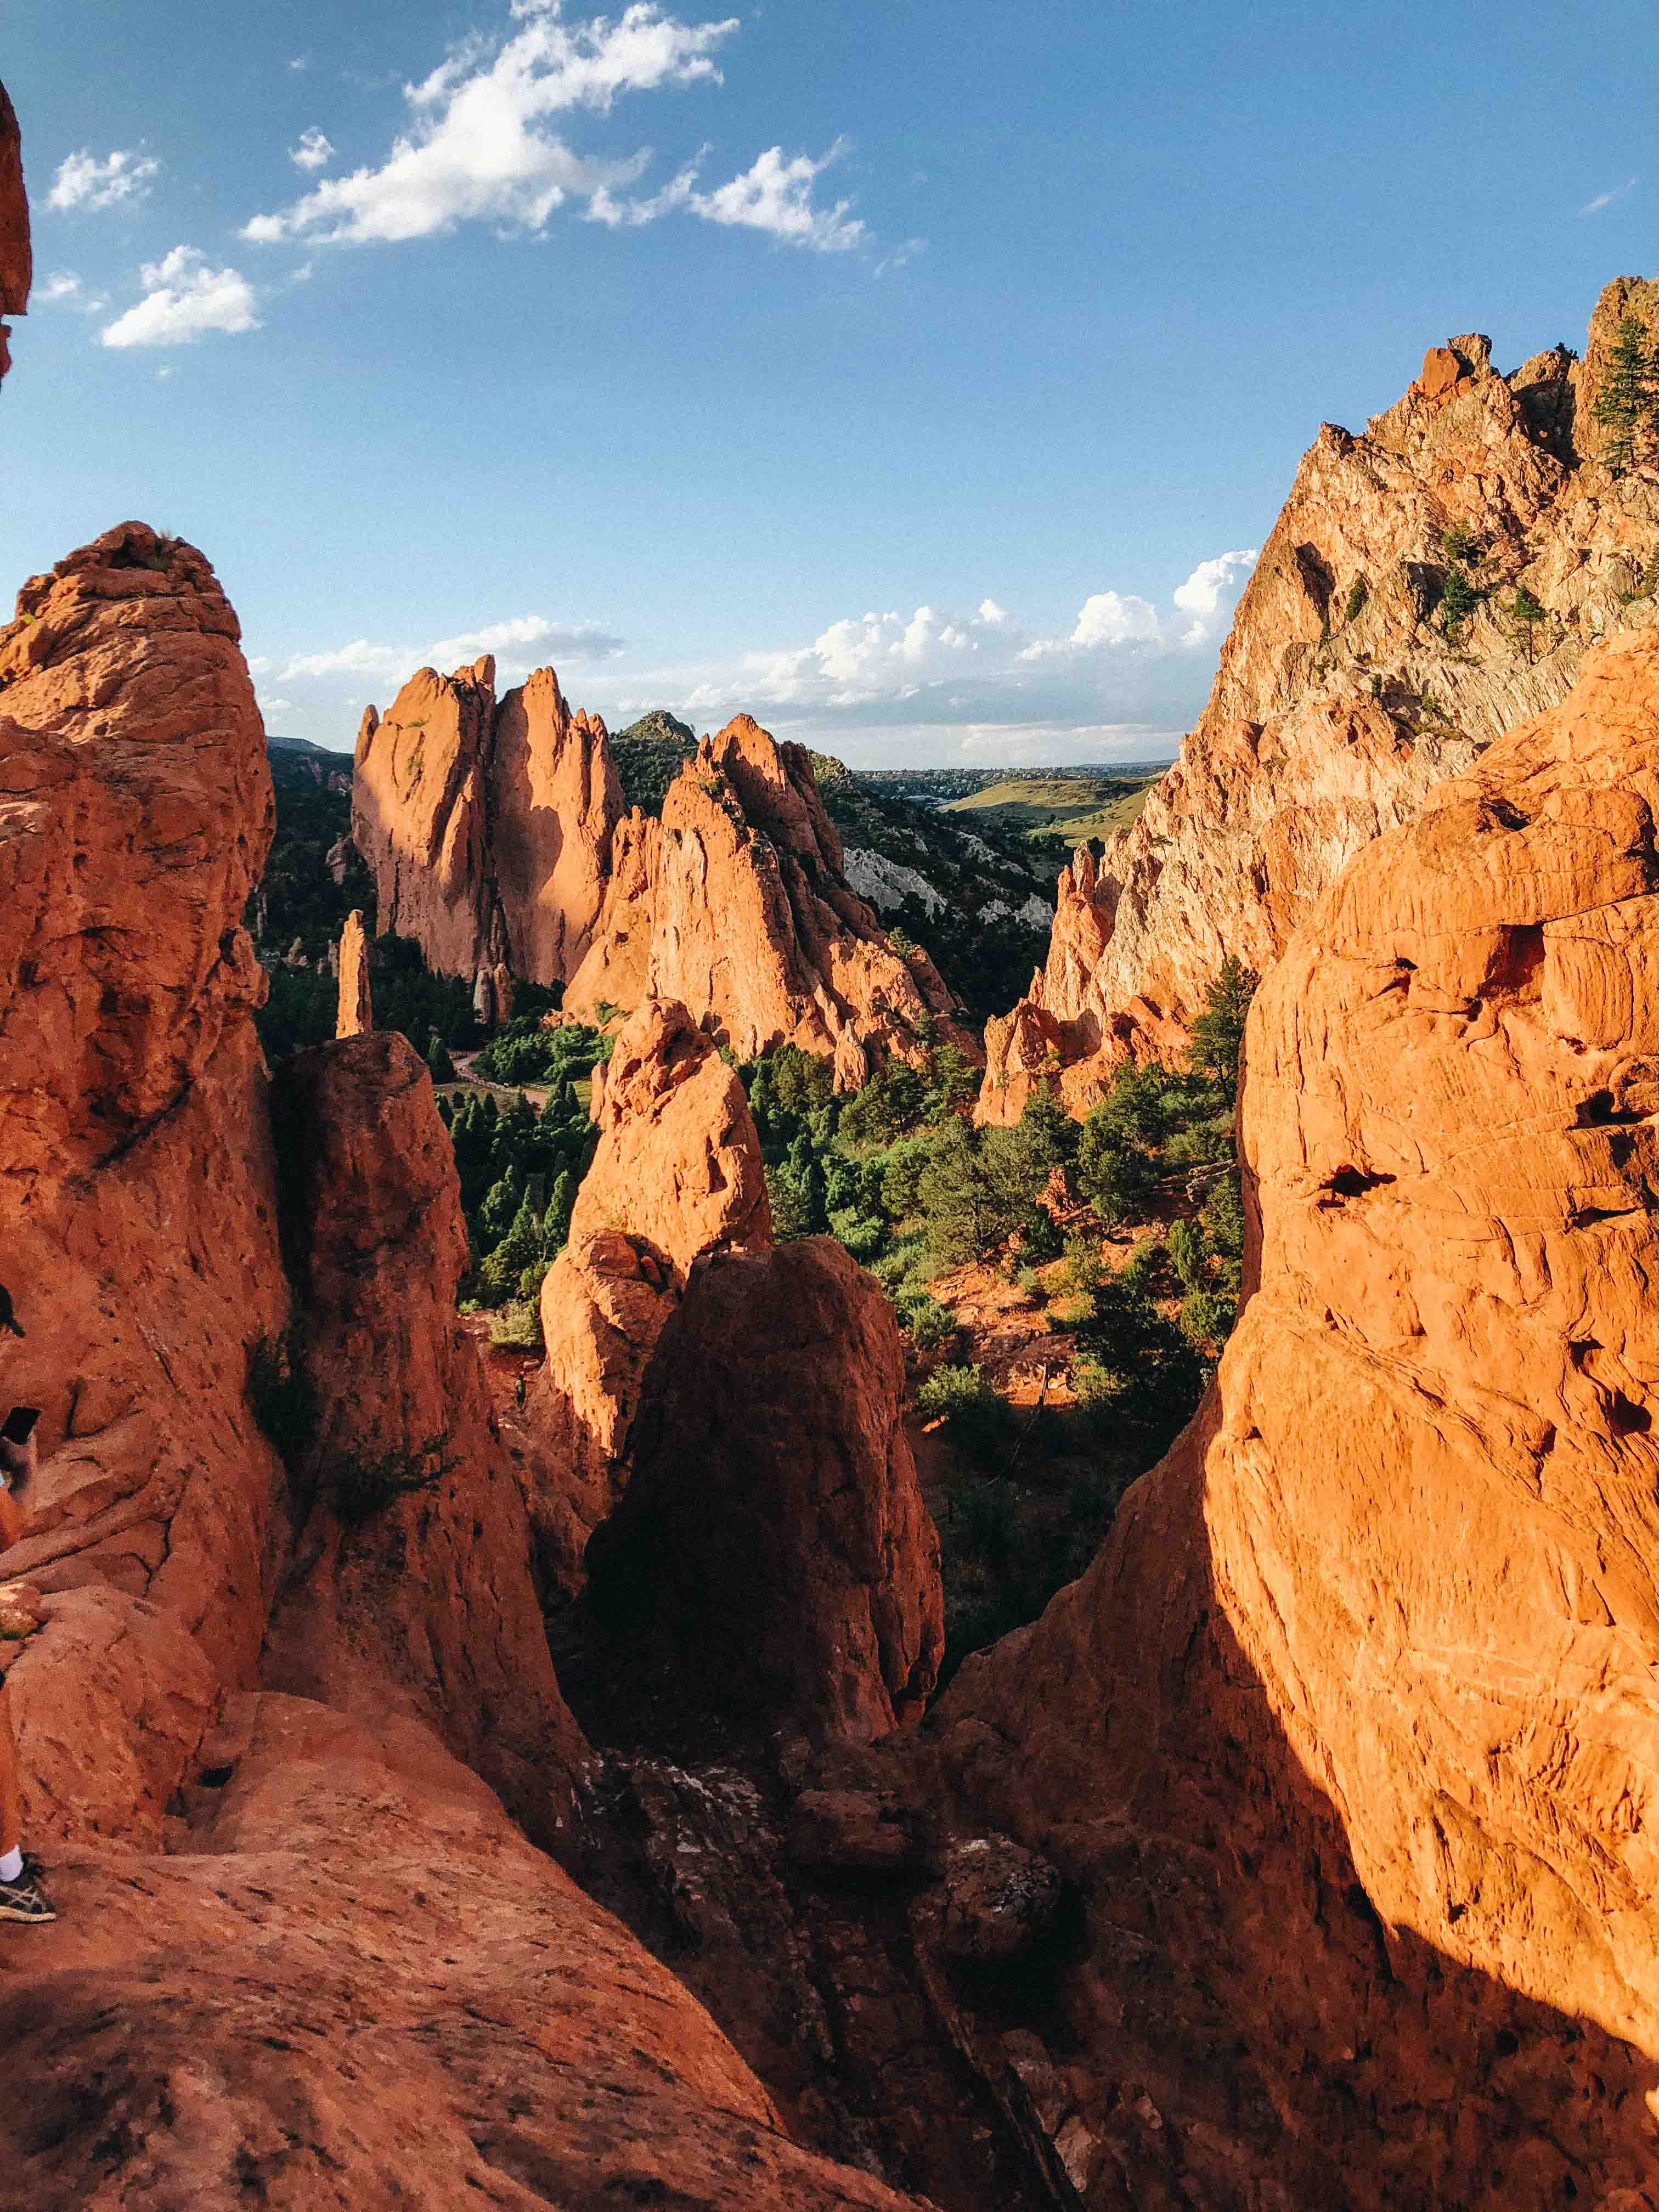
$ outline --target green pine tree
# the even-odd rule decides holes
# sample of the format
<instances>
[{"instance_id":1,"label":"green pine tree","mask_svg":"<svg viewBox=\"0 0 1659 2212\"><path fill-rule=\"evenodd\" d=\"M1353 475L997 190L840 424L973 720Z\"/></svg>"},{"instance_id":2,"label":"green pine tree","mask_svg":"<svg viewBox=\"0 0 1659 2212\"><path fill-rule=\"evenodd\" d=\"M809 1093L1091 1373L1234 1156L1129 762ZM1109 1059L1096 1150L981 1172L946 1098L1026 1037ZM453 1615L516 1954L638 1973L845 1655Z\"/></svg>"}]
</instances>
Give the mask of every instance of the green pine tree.
<instances>
[{"instance_id":1,"label":"green pine tree","mask_svg":"<svg viewBox=\"0 0 1659 2212\"><path fill-rule=\"evenodd\" d=\"M1480 594L1462 566L1454 562L1448 568L1440 603L1443 629L1448 640L1455 640L1463 623L1478 605Z\"/></svg>"},{"instance_id":2,"label":"green pine tree","mask_svg":"<svg viewBox=\"0 0 1659 2212\"><path fill-rule=\"evenodd\" d=\"M1607 370L1592 410L1597 427L1604 433L1601 458L1613 475L1623 475L1634 463L1638 431L1659 426L1659 383L1644 325L1638 316L1627 313L1621 319Z\"/></svg>"}]
</instances>

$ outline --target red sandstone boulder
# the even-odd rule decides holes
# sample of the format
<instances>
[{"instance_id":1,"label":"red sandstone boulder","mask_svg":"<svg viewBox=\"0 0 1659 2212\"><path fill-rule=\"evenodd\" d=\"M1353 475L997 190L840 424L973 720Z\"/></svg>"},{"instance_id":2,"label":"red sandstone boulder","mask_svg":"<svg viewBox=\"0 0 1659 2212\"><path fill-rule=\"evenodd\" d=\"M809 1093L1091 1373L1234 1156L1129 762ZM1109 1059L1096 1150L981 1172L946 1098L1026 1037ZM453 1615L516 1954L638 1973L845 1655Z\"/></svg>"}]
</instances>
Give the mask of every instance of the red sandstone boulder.
<instances>
[{"instance_id":1,"label":"red sandstone boulder","mask_svg":"<svg viewBox=\"0 0 1659 2212\"><path fill-rule=\"evenodd\" d=\"M1655 2173L1659 1940L1651 1802L1659 1760L1659 1539L1655 1115L1659 1114L1659 632L1645 629L1595 654L1565 704L1503 741L1355 862L1295 935L1251 1012L1241 1111L1255 1282L1203 1412L1164 1464L1130 1491L1105 1552L1036 1624L965 1664L939 1717L970 1814L1040 1849L1087 1891L1090 1941L1061 1996L1068 2107L1089 2139L1085 2179L1134 2171L1146 2201L1247 2173L1293 2207L1612 2203ZM1141 2084L1161 2119L1154 2136L1121 2102L1125 2080ZM1213 2068L1224 2051L1229 2100L1217 2105Z\"/></svg>"},{"instance_id":2,"label":"red sandstone boulder","mask_svg":"<svg viewBox=\"0 0 1659 2212\"><path fill-rule=\"evenodd\" d=\"M684 1302L665 1323L648 1371L631 1441L629 1487L587 1548L590 1589L597 1610L630 1638L676 1641L708 1680L750 1719L799 1722L818 1734L868 1738L917 1718L936 1678L944 1645L937 1536L923 1504L902 1423L903 1361L896 1322L879 1289L831 1239L813 1238L759 1252L714 1255L697 1263Z\"/></svg>"},{"instance_id":3,"label":"red sandstone boulder","mask_svg":"<svg viewBox=\"0 0 1659 2212\"><path fill-rule=\"evenodd\" d=\"M1063 882L1048 962L1012 1018L988 1026L981 1121L1018 1120L1027 1091L1030 1011L1058 1024L1065 1095L1079 1113L1099 1094L1124 1056L1179 1058L1209 987L1230 956L1264 973L1355 854L1380 834L1415 817L1437 785L1471 769L1485 746L1566 696L1588 646L1622 626L1651 620L1654 602L1638 589L1659 545L1659 523L1638 481L1616 482L1592 462L1594 398L1620 315L1632 307L1659 332L1659 288L1618 279L1597 303L1583 365L1559 348L1498 376L1486 338L1468 334L1430 351L1423 379L1357 436L1327 424L1307 453L1236 613L1206 710L1132 827L1109 836L1096 883ZM1452 530L1463 533L1480 604L1454 639L1436 614ZM1545 620L1525 624L1511 611L1522 586L1545 611Z\"/></svg>"},{"instance_id":4,"label":"red sandstone boulder","mask_svg":"<svg viewBox=\"0 0 1659 2212\"><path fill-rule=\"evenodd\" d=\"M273 1104L283 1183L285 1243L303 1318L302 1368L319 1400L317 1436L302 1454L302 1493L315 1497L269 1633L264 1681L376 1719L387 1711L415 1712L496 1789L533 1836L551 1843L563 1832L585 1747L558 1692L530 1571L531 1540L525 1491L495 1426L476 1350L456 1321L454 1296L468 1256L456 1170L426 1068L398 1032L337 1041L289 1060ZM428 1486L393 1498L394 1484L435 1478Z\"/></svg>"}]
</instances>

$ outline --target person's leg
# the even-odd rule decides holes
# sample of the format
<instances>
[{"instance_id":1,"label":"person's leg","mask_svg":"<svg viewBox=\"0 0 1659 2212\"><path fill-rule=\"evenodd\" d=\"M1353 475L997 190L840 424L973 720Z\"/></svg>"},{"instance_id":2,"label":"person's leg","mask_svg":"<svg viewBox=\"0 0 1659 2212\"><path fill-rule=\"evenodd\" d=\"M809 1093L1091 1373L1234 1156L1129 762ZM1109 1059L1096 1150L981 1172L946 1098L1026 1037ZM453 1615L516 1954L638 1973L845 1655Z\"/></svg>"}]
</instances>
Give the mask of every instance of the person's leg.
<instances>
[{"instance_id":1,"label":"person's leg","mask_svg":"<svg viewBox=\"0 0 1659 2212\"><path fill-rule=\"evenodd\" d=\"M51 1922L56 1916L38 1879L38 1869L27 1863L21 1849L22 1805L16 1741L7 1689L0 1683L0 1920L40 1923Z\"/></svg>"},{"instance_id":2,"label":"person's leg","mask_svg":"<svg viewBox=\"0 0 1659 2212\"><path fill-rule=\"evenodd\" d=\"M21 1871L21 1851L22 1834L22 1805L15 1735L7 1689L0 1683L0 1880L16 1879Z\"/></svg>"}]
</instances>

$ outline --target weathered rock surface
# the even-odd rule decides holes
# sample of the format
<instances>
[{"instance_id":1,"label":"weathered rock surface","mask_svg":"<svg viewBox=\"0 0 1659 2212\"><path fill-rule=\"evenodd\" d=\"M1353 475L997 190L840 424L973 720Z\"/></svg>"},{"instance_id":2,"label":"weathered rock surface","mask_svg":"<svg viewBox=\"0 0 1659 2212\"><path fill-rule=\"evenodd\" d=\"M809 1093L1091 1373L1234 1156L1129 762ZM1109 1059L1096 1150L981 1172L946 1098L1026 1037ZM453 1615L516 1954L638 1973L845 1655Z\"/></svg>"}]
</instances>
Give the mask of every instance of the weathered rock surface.
<instances>
[{"instance_id":1,"label":"weathered rock surface","mask_svg":"<svg viewBox=\"0 0 1659 2212\"><path fill-rule=\"evenodd\" d=\"M15 2200L46 2212L145 2202L167 2207L255 2200L284 2212L351 2206L354 2212L449 2212L463 2203L591 2212L652 2203L746 2212L927 2212L922 2202L794 2147L754 2075L676 1978L514 1830L485 1787L416 1723L377 1733L313 1702L269 1693L237 1700L213 1740L173 1856L77 1855L56 1869L57 1926L0 1936L7 1970L0 2014L15 2083L0 2120L0 2151Z\"/></svg>"},{"instance_id":2,"label":"weathered rock surface","mask_svg":"<svg viewBox=\"0 0 1659 2212\"><path fill-rule=\"evenodd\" d=\"M629 1488L587 1548L591 1597L603 1618L630 1637L677 1639L748 1720L798 1721L829 1736L872 1737L917 1717L938 1673L944 1643L937 1536L923 1503L902 1422L903 1360L896 1323L882 1291L831 1239L813 1237L764 1251L710 1255L696 1264L686 1296L659 1335L632 1433Z\"/></svg>"},{"instance_id":3,"label":"weathered rock surface","mask_svg":"<svg viewBox=\"0 0 1659 2212\"><path fill-rule=\"evenodd\" d=\"M586 1539L622 1495L626 1443L653 1348L699 1254L770 1245L771 1223L760 1145L741 1083L681 1005L648 1000L623 1029L594 1090L599 1146L578 1192L567 1246L544 1279L540 1307L547 1358L532 1386L528 1418L547 1451L544 1480L537 1483L533 1508L545 1561L556 1580L574 1588Z\"/></svg>"},{"instance_id":4,"label":"weathered rock surface","mask_svg":"<svg viewBox=\"0 0 1659 2212\"><path fill-rule=\"evenodd\" d=\"M370 1033L374 1030L367 938L362 911L355 908L348 915L342 933L337 956L338 990L336 1036L341 1039Z\"/></svg>"},{"instance_id":5,"label":"weathered rock surface","mask_svg":"<svg viewBox=\"0 0 1659 2212\"><path fill-rule=\"evenodd\" d=\"M1206 711L1133 826L1108 838L1098 869L1082 857L1063 874L1048 961L1010 1018L988 1025L982 1120L1018 1120L1036 1072L1057 1067L1073 1109L1085 1110L1126 1054L1178 1056L1208 987L1230 954L1262 972L1353 854L1376 836L1416 816L1436 786L1469 768L1492 740L1565 696L1588 646L1619 628L1654 619L1659 476L1643 469L1617 482L1592 460L1595 380L1628 296L1641 307L1656 289L1619 280L1597 305L1583 364L1560 349L1539 355L1505 378L1492 369L1488 341L1471 335L1431 350L1422 379L1358 436L1326 424L1309 452L1237 610ZM1464 557L1484 599L1453 639L1432 613L1448 570L1447 531L1465 532L1476 550ZM1544 612L1529 624L1512 611L1523 587Z\"/></svg>"},{"instance_id":6,"label":"weathered rock surface","mask_svg":"<svg viewBox=\"0 0 1659 2212\"><path fill-rule=\"evenodd\" d=\"M3 85L0 83L0 316L26 314L32 283L32 257L28 206L22 173L18 119ZM0 322L0 380L9 368L9 330Z\"/></svg>"},{"instance_id":7,"label":"weathered rock surface","mask_svg":"<svg viewBox=\"0 0 1659 2212\"><path fill-rule=\"evenodd\" d=\"M567 1828L585 1747L558 1692L532 1581L527 1501L492 1419L476 1349L456 1320L456 1289L469 1259L455 1164L425 1067L401 1033L386 1032L325 1045L290 1060L273 1102L288 1259L303 1319L303 1369L318 1398L317 1437L302 1457L310 1506L269 1632L263 1680L377 1722L388 1711L416 1714L494 1787L534 1838L553 1844ZM362 1518L356 1492L437 1473L437 1481Z\"/></svg>"},{"instance_id":8,"label":"weathered rock surface","mask_svg":"<svg viewBox=\"0 0 1659 2212\"><path fill-rule=\"evenodd\" d=\"M1639 2204L1659 2168L1659 1951L1650 1809L1659 1758L1659 1463L1651 1432L1659 1362L1652 1322L1659 1099L1659 631L1640 629L1598 652L1565 703L1506 738L1356 860L1291 939L1251 1013L1241 1120L1256 1281L1202 1413L1163 1465L1131 1491L1106 1551L1036 1624L967 1664L941 1707L945 1748L973 1814L1041 1850L1087 1893L1088 1940L1059 1985L1054 2110L1091 2204L1261 2202L1302 2206Z\"/></svg>"},{"instance_id":9,"label":"weathered rock surface","mask_svg":"<svg viewBox=\"0 0 1659 2212\"><path fill-rule=\"evenodd\" d=\"M841 841L825 810L804 748L775 741L745 715L702 744L670 787L659 823L631 822L592 949L565 994L568 1009L592 1014L604 1003L635 1007L644 995L681 1001L742 1060L786 1042L834 1060L842 1088L856 1088L874 1060L889 1056L918 1059L935 1030L977 1058L977 1043L952 1021L953 1000L924 953L902 957L845 878Z\"/></svg>"},{"instance_id":10,"label":"weathered rock surface","mask_svg":"<svg viewBox=\"0 0 1659 2212\"><path fill-rule=\"evenodd\" d=\"M239 922L269 842L273 808L263 732L230 608L201 555L130 523L24 586L17 619L0 634L0 1152L1 1273L28 1334L8 1350L8 1390L40 1408L39 1492L30 1534L6 1565L47 1593L51 1618L11 1671L36 1826L103 1828L131 1810L128 1714L101 1724L92 1684L113 1666L134 1689L154 1784L140 1798L155 1820L172 1790L163 1744L181 1759L217 1681L252 1682L276 1566L281 1467L257 1429L245 1395L248 1340L281 1328L287 1309L262 1064L250 1017L264 981ZM48 1742L40 1688L46 1682L81 1721Z\"/></svg>"},{"instance_id":11,"label":"weathered rock surface","mask_svg":"<svg viewBox=\"0 0 1659 2212\"><path fill-rule=\"evenodd\" d=\"M375 878L380 928L416 939L434 971L471 978L504 966L521 979L547 986L568 980L586 954L610 869L611 837L623 805L602 720L568 708L551 669L539 670L496 702L494 660L488 656L447 678L423 668L404 685L385 717L368 709L357 740L353 791L353 836Z\"/></svg>"}]
</instances>

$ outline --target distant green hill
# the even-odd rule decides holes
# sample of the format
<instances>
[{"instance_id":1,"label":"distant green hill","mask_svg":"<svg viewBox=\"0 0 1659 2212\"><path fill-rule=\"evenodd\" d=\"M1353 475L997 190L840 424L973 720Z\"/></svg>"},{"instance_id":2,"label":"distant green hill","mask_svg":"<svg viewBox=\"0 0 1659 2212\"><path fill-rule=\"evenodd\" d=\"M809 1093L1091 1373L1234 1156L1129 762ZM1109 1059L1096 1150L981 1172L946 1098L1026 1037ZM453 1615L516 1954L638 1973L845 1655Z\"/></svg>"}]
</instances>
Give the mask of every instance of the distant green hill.
<instances>
[{"instance_id":1,"label":"distant green hill","mask_svg":"<svg viewBox=\"0 0 1659 2212\"><path fill-rule=\"evenodd\" d=\"M693 729L665 709L653 709L622 731L611 733L610 741L626 805L654 817L659 815L668 787L682 763L694 755L697 740Z\"/></svg>"},{"instance_id":2,"label":"distant green hill","mask_svg":"<svg viewBox=\"0 0 1659 2212\"><path fill-rule=\"evenodd\" d=\"M1006 777L946 802L941 811L951 815L970 817L976 827L990 823L1033 839L1071 848L1129 825L1138 816L1152 787L1164 770L1133 765L1121 770L1042 774L1026 777Z\"/></svg>"}]
</instances>

